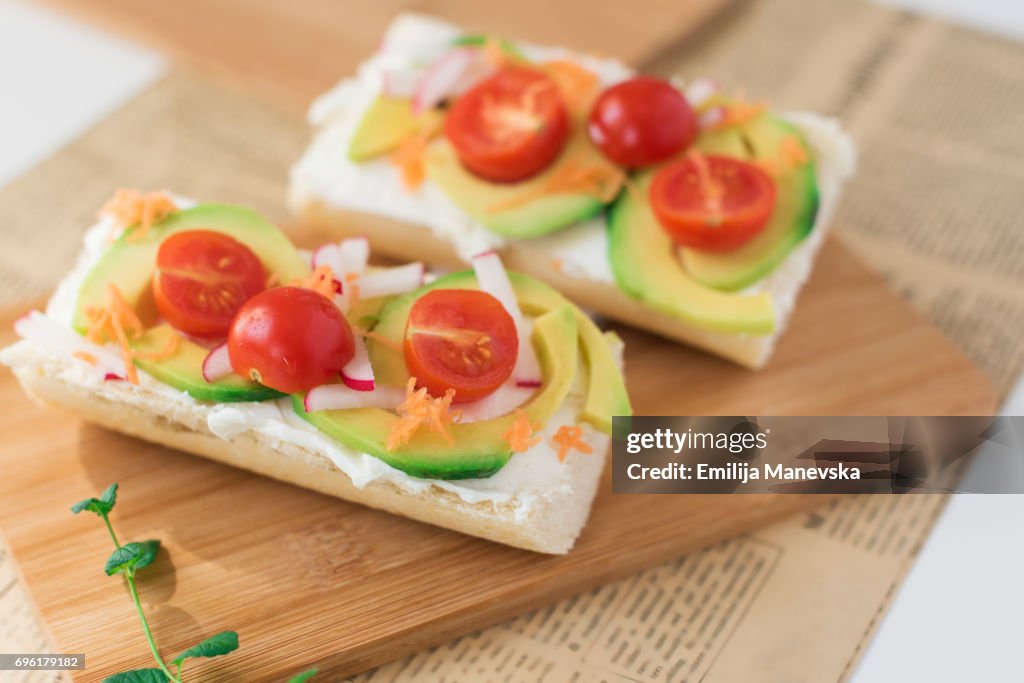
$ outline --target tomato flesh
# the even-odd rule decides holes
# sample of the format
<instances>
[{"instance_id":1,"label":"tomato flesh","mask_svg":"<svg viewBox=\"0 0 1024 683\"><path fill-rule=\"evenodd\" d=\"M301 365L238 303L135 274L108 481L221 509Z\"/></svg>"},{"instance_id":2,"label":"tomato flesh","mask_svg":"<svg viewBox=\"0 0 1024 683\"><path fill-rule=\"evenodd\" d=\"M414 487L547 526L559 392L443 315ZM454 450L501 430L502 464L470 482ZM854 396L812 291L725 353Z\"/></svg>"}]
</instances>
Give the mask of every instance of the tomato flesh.
<instances>
[{"instance_id":1,"label":"tomato flesh","mask_svg":"<svg viewBox=\"0 0 1024 683\"><path fill-rule=\"evenodd\" d=\"M153 284L154 299L159 313L175 328L189 335L208 338L222 337L226 334L237 311L249 298L265 289L266 275L260 259L246 246L226 234L205 230L194 230L175 233L166 238L158 249Z\"/></svg>"},{"instance_id":2,"label":"tomato flesh","mask_svg":"<svg viewBox=\"0 0 1024 683\"><path fill-rule=\"evenodd\" d=\"M604 91L595 102L588 119L587 131L592 142L613 162L631 169L641 168L662 162L688 147L697 138L698 126L696 115L683 95L666 80L654 77L640 76L617 84Z\"/></svg>"},{"instance_id":3,"label":"tomato flesh","mask_svg":"<svg viewBox=\"0 0 1024 683\"><path fill-rule=\"evenodd\" d=\"M759 167L739 159L715 155L690 154L684 159L665 166L657 172L649 188L649 198L653 212L661 225L675 242L694 249L719 252L733 250L748 242L765 228L776 203L776 186L772 178Z\"/></svg>"},{"instance_id":4,"label":"tomato flesh","mask_svg":"<svg viewBox=\"0 0 1024 683\"><path fill-rule=\"evenodd\" d=\"M285 286L267 290L253 297L239 310L228 335L228 352L233 370L240 375L282 392L293 393L304 391L336 379L342 369L354 356L353 333L345 317L332 301L320 293L304 288Z\"/></svg>"},{"instance_id":5,"label":"tomato flesh","mask_svg":"<svg viewBox=\"0 0 1024 683\"><path fill-rule=\"evenodd\" d=\"M445 120L444 132L465 168L479 177L494 182L505 183L523 180L545 169L556 159L566 143L570 128L568 111L556 81L541 71L517 66L504 68L461 95L450 108Z\"/></svg>"},{"instance_id":6,"label":"tomato flesh","mask_svg":"<svg viewBox=\"0 0 1024 683\"><path fill-rule=\"evenodd\" d=\"M509 314L496 298L480 290L438 289L429 292L418 299L411 308L405 334L403 349L408 371L432 396L443 396L449 388L455 391L453 402L462 403L478 400L494 392L509 378L515 365L519 343L514 322Z\"/></svg>"}]
</instances>

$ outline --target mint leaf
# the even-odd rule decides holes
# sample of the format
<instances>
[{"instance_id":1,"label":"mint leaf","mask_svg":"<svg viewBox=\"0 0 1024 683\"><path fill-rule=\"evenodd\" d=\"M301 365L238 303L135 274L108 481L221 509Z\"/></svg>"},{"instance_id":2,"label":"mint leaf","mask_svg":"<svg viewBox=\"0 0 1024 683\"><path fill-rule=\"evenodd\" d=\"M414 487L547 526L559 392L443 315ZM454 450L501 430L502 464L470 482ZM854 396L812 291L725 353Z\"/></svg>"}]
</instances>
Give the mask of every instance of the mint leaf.
<instances>
[{"instance_id":1,"label":"mint leaf","mask_svg":"<svg viewBox=\"0 0 1024 683\"><path fill-rule=\"evenodd\" d=\"M148 540L144 542L130 542L116 549L109 557L105 566L105 572L109 575L146 567L152 563L158 553L160 544L159 540Z\"/></svg>"},{"instance_id":2,"label":"mint leaf","mask_svg":"<svg viewBox=\"0 0 1024 683\"><path fill-rule=\"evenodd\" d=\"M75 515L84 510L90 511L102 516L109 513L114 507L116 502L117 483L113 483L101 494L99 498L94 497L82 500L76 503L70 508Z\"/></svg>"},{"instance_id":3,"label":"mint leaf","mask_svg":"<svg viewBox=\"0 0 1024 683\"><path fill-rule=\"evenodd\" d=\"M180 665L186 658L207 657L214 657L230 653L239 647L238 634L234 631L224 631L208 638L194 646L189 648L172 662L176 665Z\"/></svg>"},{"instance_id":4,"label":"mint leaf","mask_svg":"<svg viewBox=\"0 0 1024 683\"><path fill-rule=\"evenodd\" d=\"M299 674L289 679L287 683L303 683L307 681L313 677L318 671L316 668L314 668Z\"/></svg>"},{"instance_id":5,"label":"mint leaf","mask_svg":"<svg viewBox=\"0 0 1024 683\"><path fill-rule=\"evenodd\" d=\"M167 683L168 679L164 673L158 668L148 668L128 671L112 675L104 679L102 683Z\"/></svg>"}]
</instances>

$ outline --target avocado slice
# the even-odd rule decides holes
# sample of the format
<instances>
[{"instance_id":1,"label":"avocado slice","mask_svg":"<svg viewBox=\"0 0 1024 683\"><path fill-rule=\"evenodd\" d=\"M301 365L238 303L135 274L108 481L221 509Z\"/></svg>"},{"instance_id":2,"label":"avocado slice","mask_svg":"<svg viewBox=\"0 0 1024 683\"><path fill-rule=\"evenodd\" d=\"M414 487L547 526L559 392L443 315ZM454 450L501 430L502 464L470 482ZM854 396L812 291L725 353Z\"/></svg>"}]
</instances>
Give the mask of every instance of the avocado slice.
<instances>
[{"instance_id":1,"label":"avocado slice","mask_svg":"<svg viewBox=\"0 0 1024 683\"><path fill-rule=\"evenodd\" d=\"M585 402L581 418L603 432L611 435L611 418L615 415L631 415L632 411L624 380L610 346L614 341L615 333L602 333L589 317L554 289L536 279L510 270L508 274L523 313L532 316L539 316L570 306L574 312L580 347L587 372L587 385ZM383 310L375 332L396 342L402 343L409 310L417 298L432 289L477 289L478 285L474 271L468 270L445 275L416 291L393 299ZM369 348L377 379L385 385L404 386L409 376L401 352L370 340Z\"/></svg>"},{"instance_id":2,"label":"avocado slice","mask_svg":"<svg viewBox=\"0 0 1024 683\"><path fill-rule=\"evenodd\" d=\"M453 202L492 232L509 238L527 238L545 235L594 216L605 207L600 198L588 193L576 192L547 193L542 190L553 177L562 172L567 164L588 165L593 164L612 165L591 143L578 122L561 155L552 165L537 175L524 181L507 184L495 183L479 178L464 168L454 149L446 139L441 138L433 142L426 155L426 174ZM536 197L523 204L508 205L523 197Z\"/></svg>"},{"instance_id":3,"label":"avocado slice","mask_svg":"<svg viewBox=\"0 0 1024 683\"><path fill-rule=\"evenodd\" d=\"M186 338L180 338L176 352L171 356L161 360L151 360L135 357L135 365L155 378L169 385L184 391L195 399L219 403L234 402L259 401L279 397L284 394L234 374L211 383L206 381L202 374L202 365L209 351ZM132 342L133 349L143 353L157 353L166 348L171 336L178 333L168 324L160 324L145 331L142 337Z\"/></svg>"},{"instance_id":4,"label":"avocado slice","mask_svg":"<svg viewBox=\"0 0 1024 683\"><path fill-rule=\"evenodd\" d=\"M408 474L422 478L455 479L487 477L501 469L513 455L503 436L516 418L512 415L471 423L450 425L449 430L455 443L449 444L440 434L426 430L419 430L407 444L392 450L386 448L387 435L399 418L391 412L374 408L305 412L302 394L292 395L292 403L297 414L329 436L360 452L367 453ZM523 408L532 421L546 422L565 399L575 376L577 360L577 334L574 309L569 305L545 314L535 320L534 337L546 383ZM406 317L401 317L400 341ZM388 313L385 308L382 324L388 322ZM385 325L389 330L399 325Z\"/></svg>"},{"instance_id":5,"label":"avocado slice","mask_svg":"<svg viewBox=\"0 0 1024 683\"><path fill-rule=\"evenodd\" d=\"M108 283L116 284L129 304L147 325L157 320L151 285L159 245L168 235L186 230L203 229L224 233L245 244L259 257L267 271L277 275L281 281L287 282L308 275L309 268L288 239L279 229L251 210L227 205L205 204L171 214L137 241L130 241L132 230L126 230L104 253L83 280L73 312L72 327L83 335L90 326L85 311L89 306L104 306L108 300ZM170 357L160 361L137 358L134 364L158 379L201 400L224 402L264 400L281 394L256 383L232 376L208 384L202 376L202 363L209 351L182 336L177 351ZM165 348L173 329L166 325L158 325L147 330L141 338L132 342L133 347L144 353L155 353Z\"/></svg>"},{"instance_id":6,"label":"avocado slice","mask_svg":"<svg viewBox=\"0 0 1024 683\"><path fill-rule=\"evenodd\" d=\"M362 162L395 150L405 139L421 130L435 126L443 118L443 113L437 110L430 110L421 114L414 113L411 99L396 98L380 95L370 105L355 131L349 145L348 156L351 161Z\"/></svg>"},{"instance_id":7,"label":"avocado slice","mask_svg":"<svg viewBox=\"0 0 1024 683\"><path fill-rule=\"evenodd\" d=\"M699 327L723 332L769 334L775 327L775 314L770 296L766 293L743 295L718 291L695 281L682 267L676 255L674 244L658 222L646 199L653 172L648 170L634 178L635 192L624 192L609 213L609 258L617 283L622 290L660 312Z\"/></svg>"},{"instance_id":8,"label":"avocado slice","mask_svg":"<svg viewBox=\"0 0 1024 683\"><path fill-rule=\"evenodd\" d=\"M811 232L816 218L819 201L815 164L811 161L777 174L777 203L767 227L748 243L733 251L722 253L704 252L686 248L679 249L683 268L697 281L713 288L726 291L738 291L758 281L774 270L798 243ZM788 122L769 114L763 114L741 126L715 134L702 136L696 147L704 152L730 155L752 160L773 159L786 139L795 139L803 148L809 160L813 158L813 153L797 129Z\"/></svg>"}]
</instances>

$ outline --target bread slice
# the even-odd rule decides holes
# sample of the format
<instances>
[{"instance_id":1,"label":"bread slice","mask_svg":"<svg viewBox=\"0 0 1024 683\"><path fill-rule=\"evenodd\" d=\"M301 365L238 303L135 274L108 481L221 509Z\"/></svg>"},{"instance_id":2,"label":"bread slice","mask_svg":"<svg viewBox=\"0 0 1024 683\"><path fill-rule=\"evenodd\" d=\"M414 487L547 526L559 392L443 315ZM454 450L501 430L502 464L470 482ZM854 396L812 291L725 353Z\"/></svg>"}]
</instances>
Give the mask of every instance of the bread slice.
<instances>
[{"instance_id":1,"label":"bread slice","mask_svg":"<svg viewBox=\"0 0 1024 683\"><path fill-rule=\"evenodd\" d=\"M835 121L807 113L790 113L784 117L799 128L815 151L820 197L819 209L812 232L769 277L749 288L750 292L767 291L772 298L777 324L773 333L761 335L724 333L692 325L652 309L618 289L607 266L583 272L562 266L559 251L570 247L573 231L591 230L585 250L594 259L607 259L607 244L599 217L596 224L576 226L542 238L505 241L460 211L429 182L413 195L403 188L398 172L381 159L356 164L347 159L348 143L368 103L376 95L372 69L364 68L356 78L344 80L313 104L309 119L320 128L312 144L291 170L289 207L300 220L336 236L367 235L375 252L403 260L424 260L436 266L461 268L474 252L495 247L509 267L545 281L585 308L608 317L696 346L751 368L761 367L768 359L789 318L801 287L808 277L838 199L841 184L852 172L856 160L852 142ZM391 25L384 45L424 44L458 35L457 29L446 23L416 15L402 15ZM572 54L614 81L629 71L616 62ZM559 54L552 48L519 45L542 56Z\"/></svg>"},{"instance_id":2,"label":"bread slice","mask_svg":"<svg viewBox=\"0 0 1024 683\"><path fill-rule=\"evenodd\" d=\"M563 554L570 550L585 524L607 457L609 438L595 432L588 433L588 441L595 447L592 455L572 454L565 460L563 476L538 490L514 492L505 500L468 500L427 480L416 480L416 486L403 486L385 479L358 487L350 476L338 468L324 450L285 441L260 431L246 431L226 441L212 432L208 420L215 407L170 391L144 375L138 387L125 382L104 382L89 375L82 363L69 355L50 351L26 339L0 352L0 362L11 367L25 391L41 404L63 409L87 421L144 440L197 455L330 495L493 541L542 553ZM513 457L526 458L546 455L526 451Z\"/></svg>"}]
</instances>

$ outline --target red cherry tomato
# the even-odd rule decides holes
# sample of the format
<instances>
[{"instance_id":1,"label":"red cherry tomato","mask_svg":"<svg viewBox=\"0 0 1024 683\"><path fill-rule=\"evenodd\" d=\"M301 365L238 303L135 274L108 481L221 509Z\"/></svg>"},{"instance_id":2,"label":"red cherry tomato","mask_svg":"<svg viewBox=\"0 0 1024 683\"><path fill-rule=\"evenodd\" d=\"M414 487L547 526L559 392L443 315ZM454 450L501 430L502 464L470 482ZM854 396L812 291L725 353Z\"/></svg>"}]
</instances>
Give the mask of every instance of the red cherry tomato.
<instances>
[{"instance_id":1,"label":"red cherry tomato","mask_svg":"<svg viewBox=\"0 0 1024 683\"><path fill-rule=\"evenodd\" d=\"M450 108L445 121L444 132L465 167L480 177L493 182L515 182L536 174L551 164L563 149L569 133L569 115L557 83L549 76L537 70L523 67L506 67L461 95Z\"/></svg>"},{"instance_id":2,"label":"red cherry tomato","mask_svg":"<svg viewBox=\"0 0 1024 683\"><path fill-rule=\"evenodd\" d=\"M679 244L705 251L729 251L743 245L764 229L775 206L776 188L773 179L757 166L739 159L723 156L690 154L686 158L665 166L657 172L649 188L649 198L653 212L664 229Z\"/></svg>"},{"instance_id":3,"label":"red cherry tomato","mask_svg":"<svg viewBox=\"0 0 1024 683\"><path fill-rule=\"evenodd\" d=\"M173 327L189 335L201 337L221 337L225 335L238 309L251 297L265 288L266 276L261 261L247 246L224 234L205 229L175 233L164 240L158 249L153 284L154 298L158 311Z\"/></svg>"},{"instance_id":4,"label":"red cherry tomato","mask_svg":"<svg viewBox=\"0 0 1024 683\"><path fill-rule=\"evenodd\" d=\"M664 161L691 145L698 133L698 123L695 114L683 95L667 81L656 77L641 76L617 84L607 89L599 96L590 113L587 130L591 141L611 160L620 165L633 169L651 165Z\"/></svg>"},{"instance_id":5,"label":"red cherry tomato","mask_svg":"<svg viewBox=\"0 0 1024 683\"><path fill-rule=\"evenodd\" d=\"M310 389L335 379L354 354L353 334L347 321L335 304L322 294L305 288L287 286L270 289L252 298L239 310L228 335L228 351L232 367L236 373L284 393L294 393Z\"/></svg>"},{"instance_id":6,"label":"red cherry tomato","mask_svg":"<svg viewBox=\"0 0 1024 683\"><path fill-rule=\"evenodd\" d=\"M509 314L496 298L480 290L438 289L429 292L418 299L411 308L404 339L404 355L410 375L416 377L418 386L425 387L432 396L442 396L449 388L455 391L454 402L471 402L491 394L508 379L514 367L518 351L518 339L514 322Z\"/></svg>"}]
</instances>

